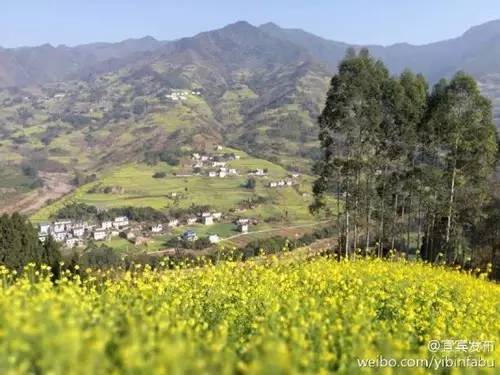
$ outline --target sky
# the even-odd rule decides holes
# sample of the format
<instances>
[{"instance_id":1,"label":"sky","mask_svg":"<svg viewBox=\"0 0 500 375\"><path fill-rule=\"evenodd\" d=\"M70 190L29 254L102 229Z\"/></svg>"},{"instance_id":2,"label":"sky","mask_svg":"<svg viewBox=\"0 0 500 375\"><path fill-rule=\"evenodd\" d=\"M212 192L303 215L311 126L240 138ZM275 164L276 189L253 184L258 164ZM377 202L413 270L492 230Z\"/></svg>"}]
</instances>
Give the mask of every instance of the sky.
<instances>
[{"instance_id":1,"label":"sky","mask_svg":"<svg viewBox=\"0 0 500 375\"><path fill-rule=\"evenodd\" d=\"M500 19L500 0L271 0L211 0L165 0L3 0L0 9L0 46L5 47L33 46L48 43L55 45L75 45L100 41L112 42L149 35L161 40L171 40L194 35L199 32L216 29L237 21L244 20L256 25L272 21L283 27L300 28L329 39L358 44L380 44L387 45L399 42L422 44L459 36L469 28L493 19Z\"/></svg>"}]
</instances>

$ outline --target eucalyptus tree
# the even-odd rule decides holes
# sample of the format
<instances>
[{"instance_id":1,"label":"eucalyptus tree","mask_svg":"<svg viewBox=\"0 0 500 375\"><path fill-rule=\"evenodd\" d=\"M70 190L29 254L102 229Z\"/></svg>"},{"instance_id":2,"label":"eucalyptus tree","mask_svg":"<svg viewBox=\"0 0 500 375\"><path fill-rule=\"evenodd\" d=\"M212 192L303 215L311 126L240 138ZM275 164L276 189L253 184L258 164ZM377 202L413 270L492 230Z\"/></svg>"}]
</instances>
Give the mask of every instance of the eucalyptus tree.
<instances>
[{"instance_id":1,"label":"eucalyptus tree","mask_svg":"<svg viewBox=\"0 0 500 375\"><path fill-rule=\"evenodd\" d=\"M315 202L313 208L324 206L324 196L328 193L336 193L337 197L344 196L343 218L337 217L342 229L344 254L348 255L352 246L357 248L361 225L366 233L370 232L371 211L373 207L373 192L374 174L377 166L375 162L377 153L380 148L378 143L381 124L384 118L383 88L389 77L389 73L383 64L370 56L367 50L363 50L357 55L351 50L340 64L338 74L332 78L324 110L319 118L320 135L323 157L316 167L319 177L314 186ZM369 242L369 233L366 237Z\"/></svg>"},{"instance_id":2,"label":"eucalyptus tree","mask_svg":"<svg viewBox=\"0 0 500 375\"><path fill-rule=\"evenodd\" d=\"M480 92L478 85L472 77L459 71L448 84L441 82L436 86L430 103L428 123L425 127L428 137L434 137L431 141L435 166L442 169L442 173L445 183L434 190L443 204L437 210L440 216L435 229L448 253L449 260L455 261L464 251L464 240L467 231L479 217L488 197L487 185L488 177L493 173L497 150L495 128L492 118L491 103Z\"/></svg>"}]
</instances>

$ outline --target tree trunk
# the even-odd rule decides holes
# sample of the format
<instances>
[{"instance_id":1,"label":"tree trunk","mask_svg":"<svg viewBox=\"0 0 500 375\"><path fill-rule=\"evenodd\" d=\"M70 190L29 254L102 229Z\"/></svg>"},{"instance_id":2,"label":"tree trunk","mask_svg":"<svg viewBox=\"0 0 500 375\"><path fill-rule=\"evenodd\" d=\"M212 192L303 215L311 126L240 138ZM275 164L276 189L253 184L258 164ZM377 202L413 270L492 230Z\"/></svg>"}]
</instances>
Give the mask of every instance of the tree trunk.
<instances>
[{"instance_id":1,"label":"tree trunk","mask_svg":"<svg viewBox=\"0 0 500 375\"><path fill-rule=\"evenodd\" d=\"M395 235L396 227L397 215L398 199L399 195L397 194L396 194L394 202L393 222L392 225L392 235L391 246L391 250L393 250L395 246Z\"/></svg>"}]
</instances>

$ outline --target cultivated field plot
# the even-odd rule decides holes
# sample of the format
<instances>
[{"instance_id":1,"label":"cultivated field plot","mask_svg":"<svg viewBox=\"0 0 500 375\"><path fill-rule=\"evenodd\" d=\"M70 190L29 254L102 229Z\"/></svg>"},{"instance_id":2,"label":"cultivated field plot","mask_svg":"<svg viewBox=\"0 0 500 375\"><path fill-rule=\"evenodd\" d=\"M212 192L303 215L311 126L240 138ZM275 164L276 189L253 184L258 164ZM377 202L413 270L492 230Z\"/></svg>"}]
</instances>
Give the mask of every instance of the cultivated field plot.
<instances>
[{"instance_id":1,"label":"cultivated field plot","mask_svg":"<svg viewBox=\"0 0 500 375\"><path fill-rule=\"evenodd\" d=\"M242 152L227 148L225 152L236 152L241 158L230 162L231 167L238 170L238 175L224 178L185 174L185 167L172 167L163 162L153 167L143 164L128 164L105 173L95 182L81 186L68 196L39 211L31 218L36 222L46 220L59 209L69 202L81 202L101 208L124 207L128 206L139 207L151 207L161 210L177 208L186 208L192 205L206 205L226 213L237 208L243 217L253 216L265 221L273 220L292 222L303 222L316 220L308 211L308 206L311 202L311 176L301 176L293 186L273 189L268 186L270 181L286 178L289 174L285 169L268 161L252 157ZM255 189L247 189L245 185L249 177L248 172L258 168L267 170L267 176L256 177L257 184ZM260 196L263 201L250 207L244 202ZM152 178L156 172L166 172L166 178ZM107 193L101 191L106 188L113 191ZM171 198L174 193L175 199Z\"/></svg>"},{"instance_id":2,"label":"cultivated field plot","mask_svg":"<svg viewBox=\"0 0 500 375\"><path fill-rule=\"evenodd\" d=\"M446 355L481 357L490 361L500 359L500 348L490 351L483 349L479 352L430 352L427 346L431 340L473 340L478 342L497 341L500 337L500 286L469 275L419 263L386 262L378 260L336 261L326 258L303 262L266 257L243 263L227 263L187 270L155 271L138 269L132 273L115 270L113 274L95 273L90 277L65 277L55 287L48 278L28 271L24 278L13 282L9 272L4 272L0 292L0 374L111 374L322 374L333 373L346 374L373 373L369 368L360 368L360 361L379 357L396 358L439 359ZM396 374L434 373L448 374L450 369L398 368ZM477 368L468 368L457 373L478 374ZM484 373L494 374L494 369L484 369Z\"/></svg>"}]
</instances>

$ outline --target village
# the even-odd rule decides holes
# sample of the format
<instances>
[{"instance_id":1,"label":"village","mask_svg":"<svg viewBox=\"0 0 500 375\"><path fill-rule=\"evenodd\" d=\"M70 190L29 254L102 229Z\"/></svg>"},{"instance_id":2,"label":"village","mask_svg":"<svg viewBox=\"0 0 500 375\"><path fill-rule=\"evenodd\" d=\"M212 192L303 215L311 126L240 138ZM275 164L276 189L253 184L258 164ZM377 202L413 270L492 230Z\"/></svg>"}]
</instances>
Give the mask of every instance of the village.
<instances>
[{"instance_id":1,"label":"village","mask_svg":"<svg viewBox=\"0 0 500 375\"><path fill-rule=\"evenodd\" d=\"M222 212L202 212L197 215L189 216L182 218L171 218L164 222L135 222L124 216L115 217L114 219L97 222L90 222L86 221L78 222L67 219L63 219L48 223L42 223L38 225L38 237L41 242L45 242L49 236L67 248L83 247L91 241L106 241L116 237L120 237L135 245L144 245L155 236L168 234L174 228L199 224L206 226L212 225L223 220ZM259 223L254 219L244 218L239 218L233 221L236 230L243 234L248 233L250 225ZM190 242L198 241L198 235L194 229L187 229L177 239ZM208 236L209 243L216 244L222 240L218 233L213 233Z\"/></svg>"}]
</instances>

